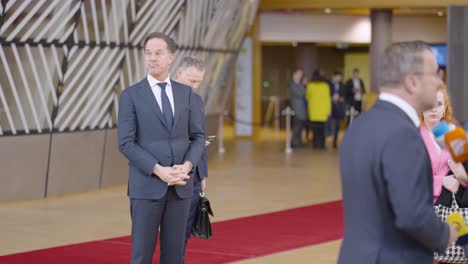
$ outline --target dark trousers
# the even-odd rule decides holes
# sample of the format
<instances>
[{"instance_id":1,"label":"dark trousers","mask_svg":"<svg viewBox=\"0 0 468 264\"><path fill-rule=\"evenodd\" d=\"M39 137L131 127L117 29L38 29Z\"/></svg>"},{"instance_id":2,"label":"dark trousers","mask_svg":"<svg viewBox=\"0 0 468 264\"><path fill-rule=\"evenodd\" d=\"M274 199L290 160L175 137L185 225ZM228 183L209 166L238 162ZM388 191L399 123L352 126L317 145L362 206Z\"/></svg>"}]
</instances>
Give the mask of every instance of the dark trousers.
<instances>
[{"instance_id":1,"label":"dark trousers","mask_svg":"<svg viewBox=\"0 0 468 264\"><path fill-rule=\"evenodd\" d=\"M194 194L191 200L190 210L189 211L186 228L185 234L184 249L183 248L184 256L185 257L186 250L188 241L191 235L191 231L194 224L197 218L197 211L200 199L200 197L199 193L202 191L201 186L201 182L198 175L195 174L193 177L194 177Z\"/></svg>"},{"instance_id":2,"label":"dark trousers","mask_svg":"<svg viewBox=\"0 0 468 264\"><path fill-rule=\"evenodd\" d=\"M362 101L355 101L353 105L355 110L359 112L360 114L362 111Z\"/></svg>"},{"instance_id":3,"label":"dark trousers","mask_svg":"<svg viewBox=\"0 0 468 264\"><path fill-rule=\"evenodd\" d=\"M160 244L161 251L159 264L179 264L183 263L183 251L186 222L191 200L190 198L183 199L178 197L174 186L171 186L163 198L156 200L130 198L130 207L132 223L132 247L131 264L151 264L153 255L157 242L158 229L160 229Z\"/></svg>"},{"instance_id":4,"label":"dark trousers","mask_svg":"<svg viewBox=\"0 0 468 264\"><path fill-rule=\"evenodd\" d=\"M307 120L304 120L296 118L295 117L294 128L291 142L292 146L299 146L303 144L302 139L302 132L306 126L307 122Z\"/></svg>"},{"instance_id":5,"label":"dark trousers","mask_svg":"<svg viewBox=\"0 0 468 264\"><path fill-rule=\"evenodd\" d=\"M342 120L342 118L338 118L332 117L331 120L332 125L333 141L333 147L337 148L337 141L340 128L340 124Z\"/></svg>"},{"instance_id":6,"label":"dark trousers","mask_svg":"<svg viewBox=\"0 0 468 264\"><path fill-rule=\"evenodd\" d=\"M311 122L312 129L313 133L313 137L312 144L313 148L325 148L325 122Z\"/></svg>"},{"instance_id":7,"label":"dark trousers","mask_svg":"<svg viewBox=\"0 0 468 264\"><path fill-rule=\"evenodd\" d=\"M333 133L333 121L331 116L330 115L325 124L325 136L327 137L332 135Z\"/></svg>"}]
</instances>

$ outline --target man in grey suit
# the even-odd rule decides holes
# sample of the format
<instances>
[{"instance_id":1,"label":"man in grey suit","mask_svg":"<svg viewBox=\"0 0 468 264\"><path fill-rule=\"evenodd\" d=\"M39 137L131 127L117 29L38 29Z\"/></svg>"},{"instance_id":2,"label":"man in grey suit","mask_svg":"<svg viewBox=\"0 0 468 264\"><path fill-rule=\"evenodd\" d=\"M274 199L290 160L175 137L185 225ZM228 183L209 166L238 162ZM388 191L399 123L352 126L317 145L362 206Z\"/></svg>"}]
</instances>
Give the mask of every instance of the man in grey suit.
<instances>
[{"instance_id":1,"label":"man in grey suit","mask_svg":"<svg viewBox=\"0 0 468 264\"><path fill-rule=\"evenodd\" d=\"M436 93L442 82L437 76L437 63L430 49L425 43L417 41L395 44L386 49L380 70L381 95L373 107L359 116L348 128L341 145L340 156L345 226L345 233L340 252L338 263L342 264L369 263L391 264L398 263L433 263L433 251L443 252L449 244L457 240L457 232L451 224L444 223L435 215L432 204L432 172L430 160L419 132L419 113L431 108L436 100Z\"/></svg>"},{"instance_id":2,"label":"man in grey suit","mask_svg":"<svg viewBox=\"0 0 468 264\"><path fill-rule=\"evenodd\" d=\"M304 74L302 69L297 69L293 74L293 78L289 82L288 86L291 106L295 113L295 117L294 128L291 142L293 147L303 147L302 136L302 132L306 125L308 120L305 102L305 89L301 82Z\"/></svg>"},{"instance_id":3,"label":"man in grey suit","mask_svg":"<svg viewBox=\"0 0 468 264\"><path fill-rule=\"evenodd\" d=\"M144 42L144 59L148 74L146 78L124 90L120 97L118 120L119 148L129 161L129 172L128 191L132 223L132 264L151 264L159 230L160 230L161 251L160 264L176 264L183 263L183 250L186 221L193 192L193 178L188 175L197 164L202 154L204 147L203 113L190 87L171 80L168 73L169 67L174 58L176 43L169 37L161 32L149 33Z\"/></svg>"},{"instance_id":4,"label":"man in grey suit","mask_svg":"<svg viewBox=\"0 0 468 264\"><path fill-rule=\"evenodd\" d=\"M186 251L187 243L191 235L192 228L196 219L197 210L200 199L200 193L204 192L206 185L206 178L208 175L208 160L206 148L203 151L201 159L198 164L193 175L194 185L194 191L188 217L185 237L184 250L184 257ZM188 56L183 58L179 69L178 69L176 81L191 87L194 93L197 90L203 80L205 72L205 67L202 61L197 58ZM204 105L202 97L195 93L194 95L201 109L204 110ZM205 146L209 146L210 142L205 140ZM205 127L205 119L204 117L202 126Z\"/></svg>"}]
</instances>

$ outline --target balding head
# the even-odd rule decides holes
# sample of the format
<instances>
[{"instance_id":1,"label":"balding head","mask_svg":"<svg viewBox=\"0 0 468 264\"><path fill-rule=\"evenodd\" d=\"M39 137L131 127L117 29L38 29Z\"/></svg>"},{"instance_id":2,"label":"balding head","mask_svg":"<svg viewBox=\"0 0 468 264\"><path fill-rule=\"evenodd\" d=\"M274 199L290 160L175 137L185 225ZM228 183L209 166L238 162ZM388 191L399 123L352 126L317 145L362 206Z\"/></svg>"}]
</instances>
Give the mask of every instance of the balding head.
<instances>
[{"instance_id":1,"label":"balding head","mask_svg":"<svg viewBox=\"0 0 468 264\"><path fill-rule=\"evenodd\" d=\"M414 41L394 44L387 48L383 57L379 75L380 81L380 89L384 92L390 92L406 101L419 112L422 112L432 108L435 102L437 91L442 83L437 74L438 66L434 55L428 45L421 41Z\"/></svg>"},{"instance_id":2,"label":"balding head","mask_svg":"<svg viewBox=\"0 0 468 264\"><path fill-rule=\"evenodd\" d=\"M202 81L204 76L205 71L205 67L203 62L199 59L194 57L184 57L181 63L181 65L177 73L177 81L181 83L191 87L194 91L198 88Z\"/></svg>"},{"instance_id":3,"label":"balding head","mask_svg":"<svg viewBox=\"0 0 468 264\"><path fill-rule=\"evenodd\" d=\"M430 47L425 43L421 41L415 41L411 42L406 42L394 44L387 48L383 56L380 71L380 86L389 87L396 87L402 84L404 78L409 74L420 72L423 70L424 62L424 51L431 51Z\"/></svg>"}]
</instances>

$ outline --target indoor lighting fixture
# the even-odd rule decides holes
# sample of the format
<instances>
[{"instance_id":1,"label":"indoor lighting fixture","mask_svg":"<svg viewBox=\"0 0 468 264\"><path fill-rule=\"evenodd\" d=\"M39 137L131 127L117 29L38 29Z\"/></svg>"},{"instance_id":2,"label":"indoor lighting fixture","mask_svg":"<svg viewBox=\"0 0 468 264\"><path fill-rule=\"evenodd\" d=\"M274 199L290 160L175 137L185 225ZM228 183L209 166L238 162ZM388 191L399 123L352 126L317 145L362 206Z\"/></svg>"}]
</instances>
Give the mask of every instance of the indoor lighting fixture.
<instances>
[{"instance_id":1,"label":"indoor lighting fixture","mask_svg":"<svg viewBox=\"0 0 468 264\"><path fill-rule=\"evenodd\" d=\"M330 14L332 11L332 9L330 8L325 8L324 11L325 13Z\"/></svg>"}]
</instances>

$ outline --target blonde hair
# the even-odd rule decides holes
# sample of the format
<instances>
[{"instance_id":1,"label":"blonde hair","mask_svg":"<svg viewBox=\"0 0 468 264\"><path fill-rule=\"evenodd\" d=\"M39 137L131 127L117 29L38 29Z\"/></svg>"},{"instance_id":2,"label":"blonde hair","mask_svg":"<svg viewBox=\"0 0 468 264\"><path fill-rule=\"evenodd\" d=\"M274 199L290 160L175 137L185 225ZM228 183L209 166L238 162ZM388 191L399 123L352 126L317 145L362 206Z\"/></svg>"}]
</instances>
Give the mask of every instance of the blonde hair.
<instances>
[{"instance_id":1,"label":"blonde hair","mask_svg":"<svg viewBox=\"0 0 468 264\"><path fill-rule=\"evenodd\" d=\"M451 99L448 93L448 90L446 85L441 85L438 90L442 92L444 96L444 100L445 108L444 114L441 120L445 120L446 122L451 123L458 125L458 122L454 119L452 110ZM420 113L419 116L421 121L424 122L424 117L422 113Z\"/></svg>"}]
</instances>

